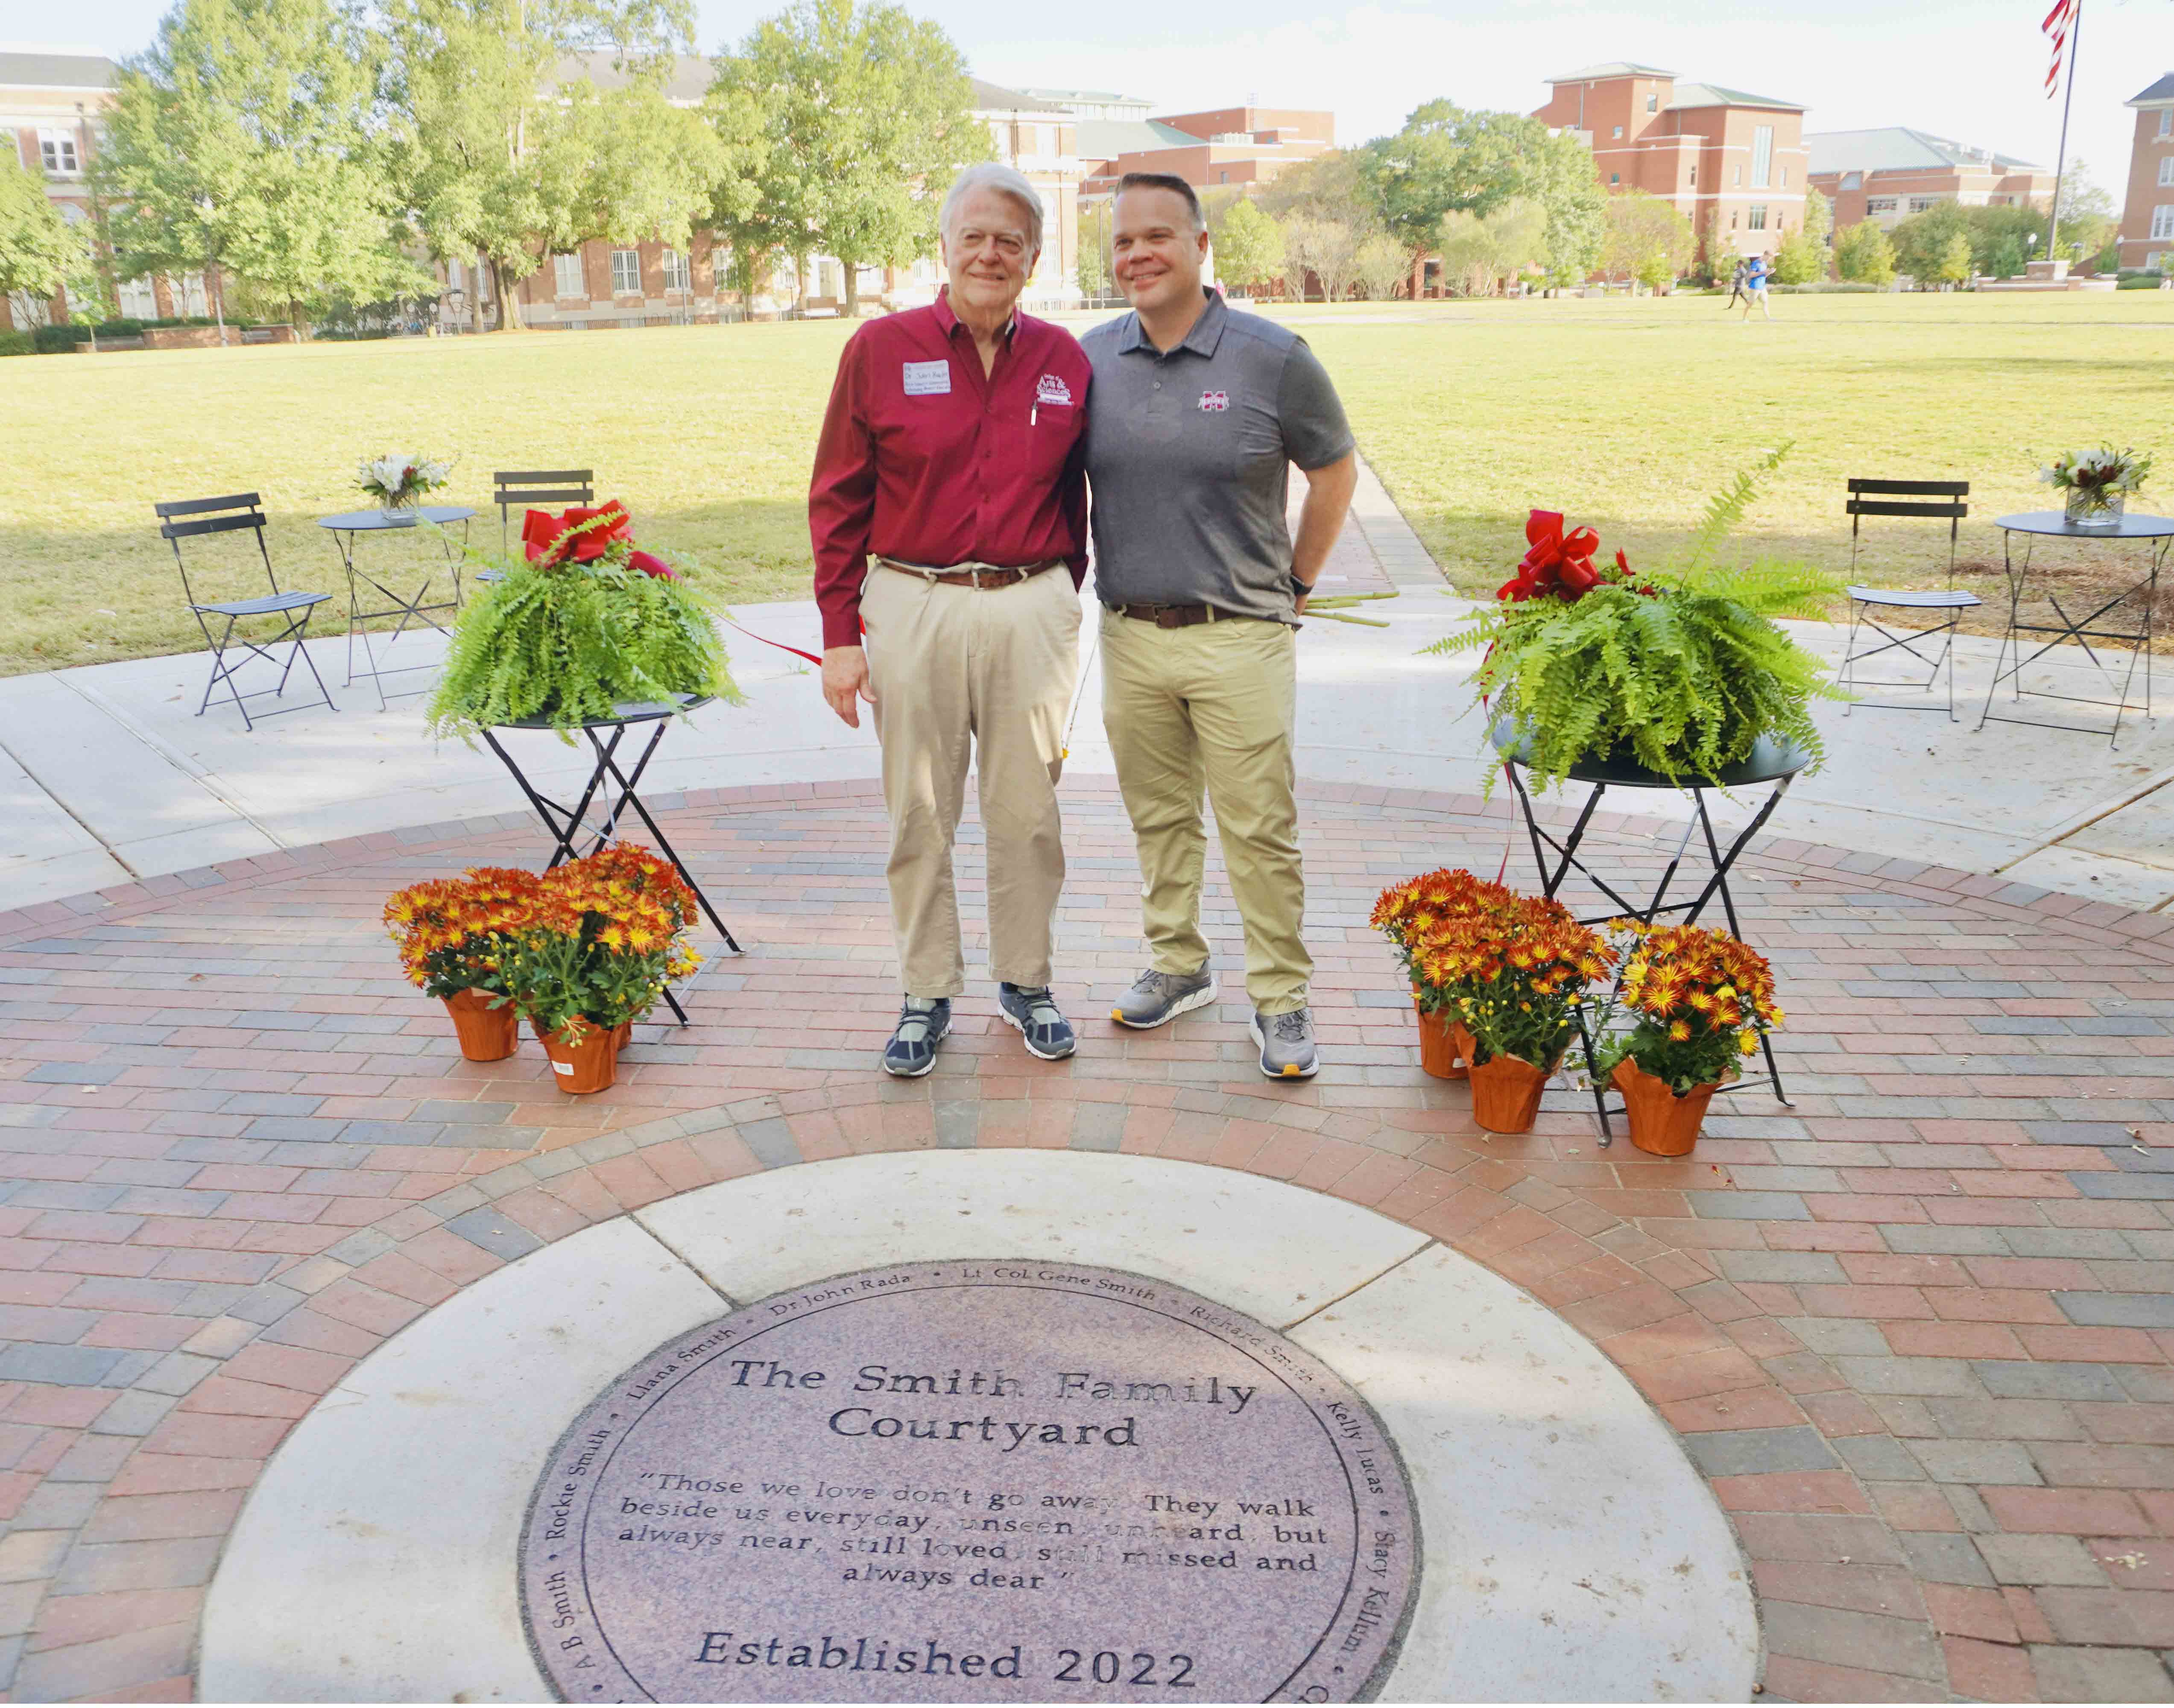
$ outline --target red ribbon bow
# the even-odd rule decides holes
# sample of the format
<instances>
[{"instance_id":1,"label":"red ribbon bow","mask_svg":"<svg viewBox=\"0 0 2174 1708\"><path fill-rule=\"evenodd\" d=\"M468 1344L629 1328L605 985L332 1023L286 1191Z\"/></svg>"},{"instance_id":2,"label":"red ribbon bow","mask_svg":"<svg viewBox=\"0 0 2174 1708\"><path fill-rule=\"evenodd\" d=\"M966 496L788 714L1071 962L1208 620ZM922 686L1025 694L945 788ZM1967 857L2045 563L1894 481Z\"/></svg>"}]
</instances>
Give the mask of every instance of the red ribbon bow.
<instances>
[{"instance_id":1,"label":"red ribbon bow","mask_svg":"<svg viewBox=\"0 0 2174 1708\"><path fill-rule=\"evenodd\" d=\"M1599 543L1596 530L1585 526L1565 533L1563 514L1533 509L1525 527L1529 549L1519 564L1517 576L1498 589L1497 598L1517 602L1551 594L1571 603L1598 584L1601 578L1591 559Z\"/></svg>"},{"instance_id":2,"label":"red ribbon bow","mask_svg":"<svg viewBox=\"0 0 2174 1708\"><path fill-rule=\"evenodd\" d=\"M538 509L526 511L522 537L527 560L548 567L569 562L588 563L607 555L617 546L632 547L630 516L616 500L593 508L571 507L558 516ZM640 549L629 549L629 566L656 577L677 580L676 573L662 559Z\"/></svg>"}]
</instances>

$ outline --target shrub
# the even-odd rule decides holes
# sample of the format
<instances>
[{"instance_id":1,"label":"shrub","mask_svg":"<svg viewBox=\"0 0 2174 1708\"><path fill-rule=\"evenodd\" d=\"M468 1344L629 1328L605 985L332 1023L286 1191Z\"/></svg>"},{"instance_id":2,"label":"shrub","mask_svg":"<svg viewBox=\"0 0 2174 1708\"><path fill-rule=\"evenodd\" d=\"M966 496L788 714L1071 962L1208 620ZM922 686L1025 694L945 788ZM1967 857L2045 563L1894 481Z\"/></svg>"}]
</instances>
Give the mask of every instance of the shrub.
<instances>
[{"instance_id":1,"label":"shrub","mask_svg":"<svg viewBox=\"0 0 2174 1708\"><path fill-rule=\"evenodd\" d=\"M2139 273L2121 278L2118 281L2116 288L2122 290L2138 289L2157 289L2161 288L2163 275L2156 273Z\"/></svg>"},{"instance_id":2,"label":"shrub","mask_svg":"<svg viewBox=\"0 0 2174 1708\"><path fill-rule=\"evenodd\" d=\"M40 354L68 353L88 340L90 332L88 327L74 323L64 323L38 327L31 334L35 348Z\"/></svg>"},{"instance_id":3,"label":"shrub","mask_svg":"<svg viewBox=\"0 0 2174 1708\"><path fill-rule=\"evenodd\" d=\"M0 332L0 357L34 354L35 346L31 334L24 332L8 331Z\"/></svg>"},{"instance_id":4,"label":"shrub","mask_svg":"<svg viewBox=\"0 0 2174 1708\"><path fill-rule=\"evenodd\" d=\"M99 322L96 327L96 334L100 338L123 338L140 336L145 322L133 318L122 317Z\"/></svg>"}]
</instances>

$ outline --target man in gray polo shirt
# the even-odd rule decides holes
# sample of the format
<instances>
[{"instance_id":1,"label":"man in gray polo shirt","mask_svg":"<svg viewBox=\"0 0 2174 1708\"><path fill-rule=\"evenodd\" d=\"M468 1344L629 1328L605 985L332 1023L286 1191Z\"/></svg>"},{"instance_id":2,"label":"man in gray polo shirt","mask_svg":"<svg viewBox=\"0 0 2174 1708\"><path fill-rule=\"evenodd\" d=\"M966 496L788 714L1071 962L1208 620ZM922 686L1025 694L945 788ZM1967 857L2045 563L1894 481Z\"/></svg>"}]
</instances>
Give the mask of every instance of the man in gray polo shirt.
<instances>
[{"instance_id":1,"label":"man in gray polo shirt","mask_svg":"<svg viewBox=\"0 0 2174 1708\"><path fill-rule=\"evenodd\" d=\"M1144 872L1143 920L1152 964L1112 1012L1121 1024L1150 1028L1215 999L1198 913L1205 850L1202 792L1213 803L1227 873L1243 923L1254 1036L1264 1075L1309 1078L1318 1067L1307 992L1312 964L1302 941L1304 895L1294 794L1295 633L1298 615L1341 527L1356 483L1354 441L1332 383L1302 339L1274 322L1232 311L1201 282L1209 241L1198 197L1182 178L1131 173L1116 194L1112 271L1134 311L1081 339L1095 372L1086 446L1104 673L1104 718ZM1309 482L1295 544L1286 524L1289 466L1296 462Z\"/></svg>"}]
</instances>

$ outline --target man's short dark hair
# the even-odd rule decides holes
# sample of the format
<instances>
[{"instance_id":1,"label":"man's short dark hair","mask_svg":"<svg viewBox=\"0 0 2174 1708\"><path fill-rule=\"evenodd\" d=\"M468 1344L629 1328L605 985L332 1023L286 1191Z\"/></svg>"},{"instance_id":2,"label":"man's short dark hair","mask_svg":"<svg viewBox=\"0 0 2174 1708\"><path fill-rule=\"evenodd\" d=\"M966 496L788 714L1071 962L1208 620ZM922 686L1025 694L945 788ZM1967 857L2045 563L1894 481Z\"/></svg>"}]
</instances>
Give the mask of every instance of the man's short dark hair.
<instances>
[{"instance_id":1,"label":"man's short dark hair","mask_svg":"<svg viewBox=\"0 0 2174 1708\"><path fill-rule=\"evenodd\" d=\"M1206 230L1203 208L1194 188L1183 178L1174 174L1151 172L1128 172L1122 177L1116 193L1118 197L1130 190L1151 188L1166 191L1180 197L1186 205L1196 231Z\"/></svg>"}]
</instances>

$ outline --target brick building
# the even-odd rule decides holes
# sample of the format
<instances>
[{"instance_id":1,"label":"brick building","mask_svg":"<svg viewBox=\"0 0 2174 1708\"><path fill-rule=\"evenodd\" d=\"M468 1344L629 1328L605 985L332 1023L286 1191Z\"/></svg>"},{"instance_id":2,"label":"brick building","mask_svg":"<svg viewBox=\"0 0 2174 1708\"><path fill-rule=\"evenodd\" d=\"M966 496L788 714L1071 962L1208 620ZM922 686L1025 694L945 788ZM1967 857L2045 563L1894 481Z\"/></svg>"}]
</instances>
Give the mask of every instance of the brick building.
<instances>
[{"instance_id":1,"label":"brick building","mask_svg":"<svg viewBox=\"0 0 2174 1708\"><path fill-rule=\"evenodd\" d=\"M2051 207L2055 176L2047 168L1901 126L1810 134L1804 139L1809 154L1811 182L1833 202L1836 229L1870 219L1885 229L1946 201L1966 206Z\"/></svg>"},{"instance_id":2,"label":"brick building","mask_svg":"<svg viewBox=\"0 0 2174 1708\"><path fill-rule=\"evenodd\" d=\"M2131 159L2118 238L2120 267L2160 272L2174 271L2169 257L2174 256L2174 73L2168 73L2124 104L2137 112Z\"/></svg>"},{"instance_id":3,"label":"brick building","mask_svg":"<svg viewBox=\"0 0 2174 1708\"><path fill-rule=\"evenodd\" d=\"M1170 172L1200 189L1266 184L1288 165L1332 150L1335 146L1334 114L1328 111L1246 105L1124 121L1081 122L1079 150L1087 168L1082 191L1090 197L1109 192L1126 172Z\"/></svg>"},{"instance_id":4,"label":"brick building","mask_svg":"<svg viewBox=\"0 0 2174 1708\"><path fill-rule=\"evenodd\" d=\"M1550 80L1551 98L1533 115L1555 130L1573 132L1590 145L1601 184L1614 194L1641 190L1669 201L1705 238L1710 230L1722 250L1746 255L1775 251L1786 234L1801 227L1807 176L1802 104L1702 83L1679 81L1676 73L1619 61L1598 64Z\"/></svg>"},{"instance_id":5,"label":"brick building","mask_svg":"<svg viewBox=\"0 0 2174 1708\"><path fill-rule=\"evenodd\" d=\"M112 60L88 48L58 46L0 51L0 131L13 139L19 164L44 178L47 196L71 225L93 222L96 217L89 176L99 147L99 116L113 102L116 68ZM160 278L118 282L116 288L121 315L142 319L208 314L204 274L192 273L176 279ZM22 294L0 298L0 331L29 329L73 318L65 290L48 299L31 300Z\"/></svg>"}]
</instances>

